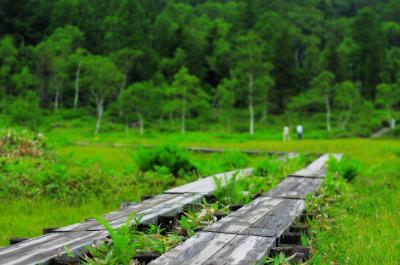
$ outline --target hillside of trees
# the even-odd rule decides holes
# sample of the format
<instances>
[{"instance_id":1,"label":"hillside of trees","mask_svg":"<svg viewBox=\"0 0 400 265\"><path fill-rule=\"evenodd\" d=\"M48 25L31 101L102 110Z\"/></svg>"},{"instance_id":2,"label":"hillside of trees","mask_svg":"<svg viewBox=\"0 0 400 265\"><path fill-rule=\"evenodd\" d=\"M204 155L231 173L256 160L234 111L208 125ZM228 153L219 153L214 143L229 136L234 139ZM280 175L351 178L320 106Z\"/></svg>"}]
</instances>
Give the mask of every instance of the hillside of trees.
<instances>
[{"instance_id":1,"label":"hillside of trees","mask_svg":"<svg viewBox=\"0 0 400 265\"><path fill-rule=\"evenodd\" d=\"M350 126L364 126L375 109L384 113L382 120L390 124L400 100L400 0L364 0L168 0L40 0L36 1L4 0L0 3L0 81L1 113L16 124L38 127L41 115L64 109L85 109L97 117L96 132L100 131L104 115L117 122L129 124L136 123L142 133L148 123L163 120L178 120L182 133L187 130L187 120L191 119L206 124L220 124L229 131L239 110L247 125L249 133L253 134L258 123L268 125L269 116L288 116L292 113L322 113L327 131L337 128L345 130Z\"/></svg>"}]
</instances>

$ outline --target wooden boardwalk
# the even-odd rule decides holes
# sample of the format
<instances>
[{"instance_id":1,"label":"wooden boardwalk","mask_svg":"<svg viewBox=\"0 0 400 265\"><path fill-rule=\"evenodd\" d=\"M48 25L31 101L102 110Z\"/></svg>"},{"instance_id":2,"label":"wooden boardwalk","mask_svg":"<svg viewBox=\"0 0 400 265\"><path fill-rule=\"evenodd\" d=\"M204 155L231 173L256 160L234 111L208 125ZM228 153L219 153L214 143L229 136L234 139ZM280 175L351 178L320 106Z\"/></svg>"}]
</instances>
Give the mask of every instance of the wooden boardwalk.
<instances>
[{"instance_id":1,"label":"wooden boardwalk","mask_svg":"<svg viewBox=\"0 0 400 265\"><path fill-rule=\"evenodd\" d=\"M80 223L74 224L54 230L52 233L38 237L7 247L0 249L0 265L54 264L54 258L65 254L67 250L77 255L83 253L86 247L97 244L107 238L108 234L102 225L92 218ZM133 214L137 217L141 216L141 223L148 224L158 224L158 216L175 216L183 211L187 205L200 202L206 194L211 193L215 190L215 185L208 181L209 186L206 188L207 192L167 193L155 196L138 203L133 204L103 216L111 225L114 228L118 228L127 221L128 217ZM251 169L235 171L214 175L218 178L227 177L237 174L238 177L243 177L252 173ZM215 176L211 176L198 180L202 183L204 179L210 180Z\"/></svg>"},{"instance_id":2,"label":"wooden boardwalk","mask_svg":"<svg viewBox=\"0 0 400 265\"><path fill-rule=\"evenodd\" d=\"M318 191L326 174L326 163L330 156L324 154L304 169L299 171L285 179L274 189L219 221L207 227L195 236L150 263L152 265L178 265L182 264L213 265L227 264L234 265L245 265L262 264L263 260L288 232L292 223L300 217L305 207L304 199L308 194ZM335 158L340 159L341 155L334 155Z\"/></svg>"},{"instance_id":3,"label":"wooden boardwalk","mask_svg":"<svg viewBox=\"0 0 400 265\"><path fill-rule=\"evenodd\" d=\"M53 233L45 235L22 242L18 244L7 247L0 250L0 264L5 265L17 265L40 264L52 264L54 258L65 253L67 247L69 251L79 254L84 252L86 246L94 245L108 236L108 233L104 231L96 231L92 232L84 231L79 232L61 233Z\"/></svg>"},{"instance_id":4,"label":"wooden boardwalk","mask_svg":"<svg viewBox=\"0 0 400 265\"><path fill-rule=\"evenodd\" d=\"M255 261L261 262L264 257L269 254L269 249L273 246L274 242L273 238L254 236L206 232L199 232L193 237L189 239L182 244L178 246L172 251L168 252L149 264L156 265L182 265L205 264L210 265L229 264L254 264Z\"/></svg>"},{"instance_id":5,"label":"wooden boardwalk","mask_svg":"<svg viewBox=\"0 0 400 265\"><path fill-rule=\"evenodd\" d=\"M179 194L190 193L208 195L212 194L216 189L214 178L221 180L223 185L227 183L233 177L239 178L251 175L252 173L252 168L247 168L247 169L232 171L225 173L218 174L204 178L202 178L194 182L189 183L182 186L178 187L165 191L165 193L170 194Z\"/></svg>"},{"instance_id":6,"label":"wooden boardwalk","mask_svg":"<svg viewBox=\"0 0 400 265\"><path fill-rule=\"evenodd\" d=\"M303 211L305 206L303 200L297 200L277 198L267 197L260 197L249 204L230 214L226 217L206 228L205 231L221 233L230 233L240 235L248 235L268 237L279 237L288 229L293 222Z\"/></svg>"},{"instance_id":7,"label":"wooden boardwalk","mask_svg":"<svg viewBox=\"0 0 400 265\"><path fill-rule=\"evenodd\" d=\"M155 260L151 264L252 264L261 262L263 258L269 254L270 249L274 247L278 239L288 231L292 222L298 218L304 209L304 203L303 198L310 192L317 191L321 185L326 168L325 163L329 156L325 155L321 157L305 169L297 172L283 181L273 190L210 226L192 238ZM78 255L84 253L87 246L95 245L105 240L108 235L103 226L93 219L56 229L52 233L28 240L6 248L0 249L0 264L10 265L35 264L54 264L54 258L65 254L66 250ZM138 203L133 204L105 215L104 218L116 229L126 222L130 215L142 216L141 223L157 224L159 216L174 216L182 212L186 206L200 201L207 195L212 194L215 190L214 177L228 179L235 175L240 178L252 174L252 168L215 175L169 190L164 193Z\"/></svg>"}]
</instances>

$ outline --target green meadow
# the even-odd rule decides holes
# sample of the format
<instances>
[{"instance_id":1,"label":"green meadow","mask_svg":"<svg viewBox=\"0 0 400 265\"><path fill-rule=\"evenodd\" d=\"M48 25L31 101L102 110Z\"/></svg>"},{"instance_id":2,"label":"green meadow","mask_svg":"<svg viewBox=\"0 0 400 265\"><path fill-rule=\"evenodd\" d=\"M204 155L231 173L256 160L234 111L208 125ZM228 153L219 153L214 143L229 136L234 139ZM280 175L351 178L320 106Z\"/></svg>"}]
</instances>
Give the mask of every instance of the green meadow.
<instances>
[{"instance_id":1,"label":"green meadow","mask_svg":"<svg viewBox=\"0 0 400 265\"><path fill-rule=\"evenodd\" d=\"M26 178L35 178L36 167L28 170L28 166L38 165L50 175L59 172L67 176L64 182L59 182L54 190L61 194L55 196L53 192L37 191L38 186L27 184L27 187L18 189L2 189L0 228L2 232L0 240L2 246L6 246L10 237L31 237L41 235L43 227L57 227L81 221L86 218L97 216L117 208L122 201L139 201L141 195L161 193L164 189L191 181L198 177L233 169L263 164L264 157L240 154L237 150L252 149L270 151L288 151L304 153L342 153L360 162L363 170L349 185L340 198L329 211L330 226L318 231L312 242L316 258L311 261L316 264L330 261L339 264L398 264L400 253L400 223L400 199L400 140L382 139L377 140L357 138L345 139L313 139L282 141L269 139L260 134L253 138L239 134L228 135L211 133L189 132L184 136L174 133L152 136L142 136L133 132L126 133L112 132L101 134L94 137L86 134L82 128L76 128L76 135L69 134L71 128L56 128L43 133L49 154L44 157L26 157L18 158L18 163L12 166L14 177L24 173ZM163 172L156 172L146 178L138 169L136 154L142 150L141 145L161 146L166 144L171 144L183 147L202 147L225 148L227 152L220 154L204 154L185 152L188 157L199 169L198 174L175 178ZM73 178L79 178L82 183L82 187L75 188ZM85 142L88 146L79 146L75 142ZM51 160L51 165L45 164L42 160ZM115 144L126 144L122 147L115 147ZM76 189L75 193L67 191L71 188ZM79 139L78 134L86 136ZM26 169L22 164L27 163ZM85 173L91 176L84 177Z\"/></svg>"}]
</instances>

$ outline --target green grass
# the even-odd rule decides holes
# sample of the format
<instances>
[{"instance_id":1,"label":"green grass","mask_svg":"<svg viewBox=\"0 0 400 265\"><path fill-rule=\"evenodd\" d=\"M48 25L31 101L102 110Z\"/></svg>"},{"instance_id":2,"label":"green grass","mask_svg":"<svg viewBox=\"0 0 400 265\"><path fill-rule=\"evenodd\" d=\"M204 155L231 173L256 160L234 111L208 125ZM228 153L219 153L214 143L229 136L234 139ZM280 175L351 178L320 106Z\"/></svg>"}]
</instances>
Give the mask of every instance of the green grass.
<instances>
[{"instance_id":1,"label":"green grass","mask_svg":"<svg viewBox=\"0 0 400 265\"><path fill-rule=\"evenodd\" d=\"M138 138L144 143L151 143L156 144L173 140L178 141L180 145L218 147L234 149L260 149L272 151L289 151L326 153L324 152L344 153L361 162L364 168L361 174L351 183L349 191L345 194L343 199L332 214L335 224L331 229L320 233L315 244L322 257L322 264L331 264L328 262L337 262L337 264L389 264L398 265L400 258L400 216L400 165L400 159L398 150L400 150L400 141L389 139L380 140L362 139L311 140L295 141L286 142L252 139L245 136L243 141L240 136L230 139L222 139L213 135L194 133L188 133L187 138L179 135L169 135L155 139L151 138ZM117 142L131 142L130 137L119 138Z\"/></svg>"},{"instance_id":2,"label":"green grass","mask_svg":"<svg viewBox=\"0 0 400 265\"><path fill-rule=\"evenodd\" d=\"M349 185L350 187L331 214L334 224L330 229L319 233L314 243L321 257L321 262L316 264L367 264L399 264L400 254L400 141L391 139L376 140L355 138L351 139L306 139L302 141L292 141L285 143L271 139L278 135L270 137L261 133L252 138L246 134L234 134L189 132L185 136L175 133L163 133L151 132L147 135L141 136L131 131L128 135L122 130L93 136L90 126L76 127L70 124L45 132L45 136L56 151L71 160L84 163L90 161L98 164L109 174L121 179L134 175L128 173L137 170L134 160L135 148L119 148L96 146L82 147L69 144L75 141L86 141L94 143L114 143L159 145L166 143L174 143L181 146L197 146L227 148L231 150L244 149L258 149L272 151L316 152L321 153L330 152L347 154L352 158L360 161L363 166L363 172ZM5 245L11 236L37 236L44 226L57 226L75 222L102 212L106 212L117 205L116 201L107 204L89 202L76 205L65 206L54 200L25 200L11 198L1 201L0 227L1 232L0 244ZM201 175L206 175L224 170L223 155L211 155L191 154L194 163L199 166ZM248 156L248 166L254 166L264 158ZM132 194L132 198L138 199L136 189Z\"/></svg>"},{"instance_id":3,"label":"green grass","mask_svg":"<svg viewBox=\"0 0 400 265\"><path fill-rule=\"evenodd\" d=\"M0 216L0 245L7 245L11 237L34 237L42 234L42 229L48 227L58 227L82 221L83 218L93 217L98 215L115 209L116 205L107 205L97 201L90 201L77 205L66 204L58 200L52 200L47 198L29 199L20 198L16 199L0 200L0 212L2 213Z\"/></svg>"}]
</instances>

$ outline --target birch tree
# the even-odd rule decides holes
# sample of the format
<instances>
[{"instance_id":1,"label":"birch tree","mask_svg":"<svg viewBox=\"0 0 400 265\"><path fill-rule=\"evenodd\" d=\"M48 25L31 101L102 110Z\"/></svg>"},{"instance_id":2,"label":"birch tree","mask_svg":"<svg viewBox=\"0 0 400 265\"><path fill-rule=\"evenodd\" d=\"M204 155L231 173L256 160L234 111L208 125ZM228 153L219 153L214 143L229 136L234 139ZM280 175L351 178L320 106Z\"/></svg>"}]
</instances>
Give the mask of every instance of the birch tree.
<instances>
[{"instance_id":1,"label":"birch tree","mask_svg":"<svg viewBox=\"0 0 400 265\"><path fill-rule=\"evenodd\" d=\"M218 108L218 117L221 122L225 123L226 129L229 133L230 130L232 117L233 116L235 99L235 92L234 90L237 85L237 80L233 78L229 79L223 79L221 83L217 87L217 92L216 97Z\"/></svg>"},{"instance_id":2,"label":"birch tree","mask_svg":"<svg viewBox=\"0 0 400 265\"><path fill-rule=\"evenodd\" d=\"M328 132L330 132L332 128L331 123L331 107L333 95L333 90L335 75L331 72L327 71L323 71L311 81L311 87L312 91L317 98L323 102L325 106L326 118L326 128Z\"/></svg>"},{"instance_id":3,"label":"birch tree","mask_svg":"<svg viewBox=\"0 0 400 265\"><path fill-rule=\"evenodd\" d=\"M42 42L35 47L35 52L37 59L36 61L37 65L37 72L42 82L41 97L43 106L47 105L46 101L48 90L49 88L53 90L54 96L54 109L57 110L59 106L59 102L64 84L67 78L66 67L69 58L79 46L83 39L83 33L77 28L73 26L64 26L66 27L56 29L53 34L49 36L46 40Z\"/></svg>"},{"instance_id":4,"label":"birch tree","mask_svg":"<svg viewBox=\"0 0 400 265\"><path fill-rule=\"evenodd\" d=\"M171 86L173 95L175 99L174 101L176 102L175 107L176 108L180 109L180 121L181 133L185 135L186 129L186 123L187 115L188 111L195 109L200 106L204 104L207 97L203 90L200 88L200 84L199 79L195 76L190 74L186 67L182 67L179 72L174 75L174 81Z\"/></svg>"},{"instance_id":5,"label":"birch tree","mask_svg":"<svg viewBox=\"0 0 400 265\"><path fill-rule=\"evenodd\" d=\"M345 81L340 83L335 86L335 102L339 109L339 116L338 121L340 129L344 130L351 119L353 115L356 105L360 103L361 97L360 92L357 86L354 82L350 81Z\"/></svg>"},{"instance_id":6,"label":"birch tree","mask_svg":"<svg viewBox=\"0 0 400 265\"><path fill-rule=\"evenodd\" d=\"M141 135L144 134L144 129L145 121L149 119L153 113L157 113L161 106L157 103L160 101L156 99L160 97L160 95L158 95L159 89L156 88L152 82L139 82L131 85L121 92L118 99L120 107L123 111L125 118L126 125L128 128L130 120L137 120L139 123L139 131Z\"/></svg>"},{"instance_id":7,"label":"birch tree","mask_svg":"<svg viewBox=\"0 0 400 265\"><path fill-rule=\"evenodd\" d=\"M80 98L80 80L82 68L82 64L84 59L87 55L87 51L86 50L82 48L78 48L75 52L75 53L71 54L68 60L72 68L76 69L74 75L74 94L73 105L73 109L76 110L78 106Z\"/></svg>"},{"instance_id":8,"label":"birch tree","mask_svg":"<svg viewBox=\"0 0 400 265\"><path fill-rule=\"evenodd\" d=\"M104 112L104 108L107 100L118 91L119 85L123 78L123 75L111 60L107 58L99 56L92 56L87 57L84 61L82 67L82 83L90 92L95 103L97 112L97 120L96 124L95 133L96 134L100 132L102 120Z\"/></svg>"},{"instance_id":9,"label":"birch tree","mask_svg":"<svg viewBox=\"0 0 400 265\"><path fill-rule=\"evenodd\" d=\"M234 74L239 81L239 85L246 87L246 95L249 113L249 133L254 135L255 106L260 104L260 99L266 99L265 93L267 93L268 88L271 84L271 82L266 82L266 80L273 80L269 76L269 71L272 67L271 64L263 60L263 50L260 38L252 31L246 35L239 37L237 41L236 62L235 61ZM264 107L268 102L263 102Z\"/></svg>"},{"instance_id":10,"label":"birch tree","mask_svg":"<svg viewBox=\"0 0 400 265\"><path fill-rule=\"evenodd\" d=\"M134 64L136 59L143 55L144 54L140 51L127 48L123 48L112 53L110 56L113 61L123 74L123 78L120 85L118 92L118 95L124 90L129 80L128 79L129 72Z\"/></svg>"}]
</instances>

